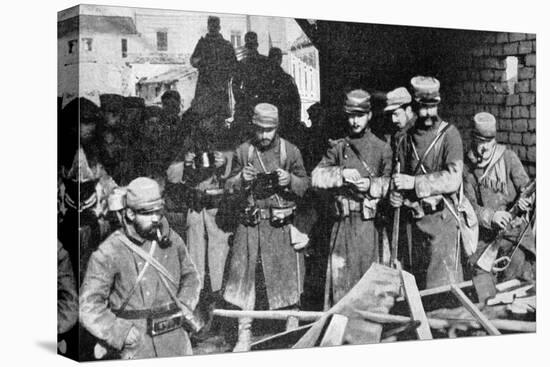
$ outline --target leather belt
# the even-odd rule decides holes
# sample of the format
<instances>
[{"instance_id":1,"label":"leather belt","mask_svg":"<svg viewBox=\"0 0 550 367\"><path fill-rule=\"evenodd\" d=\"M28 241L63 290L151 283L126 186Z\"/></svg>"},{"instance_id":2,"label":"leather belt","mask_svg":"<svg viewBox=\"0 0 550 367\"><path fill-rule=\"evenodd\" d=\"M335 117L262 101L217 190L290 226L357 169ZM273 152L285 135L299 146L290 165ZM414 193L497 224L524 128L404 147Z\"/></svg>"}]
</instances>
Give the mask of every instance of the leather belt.
<instances>
[{"instance_id":1,"label":"leather belt","mask_svg":"<svg viewBox=\"0 0 550 367\"><path fill-rule=\"evenodd\" d=\"M122 310L124 311L113 310L113 313L118 317L129 320L146 319L152 317L164 317L172 315L181 311L178 306L174 303L170 303L162 306L149 309L135 310Z\"/></svg>"}]
</instances>

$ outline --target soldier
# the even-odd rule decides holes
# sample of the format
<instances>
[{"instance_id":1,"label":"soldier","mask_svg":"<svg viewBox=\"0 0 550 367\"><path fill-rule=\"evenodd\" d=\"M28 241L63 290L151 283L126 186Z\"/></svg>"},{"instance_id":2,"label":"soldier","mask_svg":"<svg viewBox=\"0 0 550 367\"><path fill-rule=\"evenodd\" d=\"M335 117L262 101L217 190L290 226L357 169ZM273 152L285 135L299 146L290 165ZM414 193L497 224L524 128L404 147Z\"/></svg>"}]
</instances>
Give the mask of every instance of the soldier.
<instances>
[{"instance_id":1,"label":"soldier","mask_svg":"<svg viewBox=\"0 0 550 367\"><path fill-rule=\"evenodd\" d=\"M108 237L91 256L80 294L80 321L88 331L102 342L95 347L95 358L103 358L108 349L125 359L187 355L193 354L186 329L197 328L191 316L198 300L200 284L197 270L190 259L185 244L178 234L171 229L163 216L164 203L158 184L152 179L141 177L130 182L119 204L123 226Z\"/></svg>"},{"instance_id":2,"label":"soldier","mask_svg":"<svg viewBox=\"0 0 550 367\"><path fill-rule=\"evenodd\" d=\"M250 123L253 113L254 107L259 103L264 102L268 102L270 89L269 79L264 76L270 64L266 56L259 54L257 50L258 46L257 33L248 31L245 35L245 55L243 59L238 62L237 70L233 80L232 85L235 101L235 114L234 118L239 125ZM246 127L240 126L246 131Z\"/></svg>"},{"instance_id":3,"label":"soldier","mask_svg":"<svg viewBox=\"0 0 550 367\"><path fill-rule=\"evenodd\" d=\"M458 192L462 181L463 161L462 141L458 130L450 124L441 120L438 114L438 105L441 99L439 93L440 82L432 77L417 76L411 79L414 96L413 110L417 117L412 127L408 130L403 149L405 160L400 173L395 173L392 177L396 189L390 195L392 206L397 207L404 205L409 209L406 214L412 240L412 270L420 289L456 283L462 280L462 271L460 259L458 214L455 206L458 202Z\"/></svg>"},{"instance_id":4,"label":"soldier","mask_svg":"<svg viewBox=\"0 0 550 367\"><path fill-rule=\"evenodd\" d=\"M57 279L57 323L58 345L58 351L62 354L66 354L72 357L77 357L78 344L73 341L77 338L73 328L78 320L78 300L77 287L73 268L68 253L63 247L60 241L57 241L57 256L58 260Z\"/></svg>"},{"instance_id":5,"label":"soldier","mask_svg":"<svg viewBox=\"0 0 550 367\"><path fill-rule=\"evenodd\" d=\"M373 263L379 261L379 252L378 235L374 220L377 212L378 203L384 192L384 184L387 188L387 181L380 178L391 176L391 160L392 154L390 146L373 135L368 127L368 122L372 116L369 93L359 89L347 93L344 109L348 117L349 134L346 138L337 140L312 172L312 187L332 190L335 195L336 214L338 218L333 226L325 291L325 309L329 308L340 300L360 279Z\"/></svg>"},{"instance_id":6,"label":"soldier","mask_svg":"<svg viewBox=\"0 0 550 367\"><path fill-rule=\"evenodd\" d=\"M517 155L511 150L496 142L496 120L494 116L486 112L480 112L474 116L474 130L472 136L472 147L467 154L467 158L464 173L465 194L473 205L480 222L480 240L477 252L472 258L472 263L475 263L486 247L494 241L499 231L505 230L505 234L500 241L499 247L503 250L509 250L511 246L517 242L521 233L527 224L523 215L513 219L508 211L516 201L521 212L529 212L532 208L532 199L518 196L524 189L530 180ZM510 264L505 270L499 280L503 281L519 277L524 279L535 280L535 242L531 231L527 231L519 249L514 255Z\"/></svg>"},{"instance_id":7,"label":"soldier","mask_svg":"<svg viewBox=\"0 0 550 367\"><path fill-rule=\"evenodd\" d=\"M167 170L168 182L178 186L185 186L189 207L187 214L187 229L186 233L189 252L193 263L197 266L203 286L200 305L205 307L200 312L208 311L222 300L221 292L223 281L224 270L229 249L229 241L233 228L228 222L234 214L220 211L222 201L230 200L224 191L224 185L231 172L231 164L234 150L236 145L231 142L229 129L225 123L224 113L202 119L198 126L187 139L181 152ZM206 282L207 269L210 282Z\"/></svg>"},{"instance_id":8,"label":"soldier","mask_svg":"<svg viewBox=\"0 0 550 367\"><path fill-rule=\"evenodd\" d=\"M195 96L192 103L192 108L200 117L204 117L211 110L221 111L224 119L229 117L229 84L234 72L235 72L237 61L233 47L230 42L224 39L220 32L220 21L219 17L209 16L207 21L208 29L208 33L198 41L190 60L192 66L199 70L199 74L196 87Z\"/></svg>"},{"instance_id":9,"label":"soldier","mask_svg":"<svg viewBox=\"0 0 550 367\"><path fill-rule=\"evenodd\" d=\"M303 260L301 255L296 253L306 244L300 238L298 231L291 224L297 198L302 196L310 185L310 181L306 174L300 152L294 145L279 137L277 131L279 121L277 107L263 102L255 107L252 122L255 129L255 137L239 146L236 150L232 167L232 176L226 186L245 195L247 204L242 213L242 219L236 230L228 271L228 277L224 295L226 301L245 310L251 310L259 308L276 309L295 306L299 303L303 270ZM239 322L238 342L233 351L244 351L249 349L252 319L242 318Z\"/></svg>"},{"instance_id":10,"label":"soldier","mask_svg":"<svg viewBox=\"0 0 550 367\"><path fill-rule=\"evenodd\" d=\"M393 126L393 134L390 141L393 153L392 166L392 172L396 172L404 164L405 160L403 153L403 145L408 131L414 124L416 120L416 116L412 110L411 101L412 103L412 97L405 87L399 87L387 93L386 104L384 112L391 115L391 119ZM389 232L398 236L397 243L397 250L398 254L394 254L395 259L409 266L407 269L410 270L410 255L407 241L406 224L403 217L400 214L400 209L385 208L394 212L394 221L393 226L399 225L399 228L390 228ZM396 214L398 217L398 223L394 222ZM399 215L396 211L399 210ZM394 240L392 237L392 244Z\"/></svg>"},{"instance_id":11,"label":"soldier","mask_svg":"<svg viewBox=\"0 0 550 367\"><path fill-rule=\"evenodd\" d=\"M268 59L270 63L270 67L269 71L270 77L270 85L269 89L270 95L269 99L272 104L276 106L279 112L280 127L279 128L279 135L300 147L303 145L303 138L296 133L300 130L301 110L301 104L299 92L293 77L285 72L281 66L283 58L281 49L274 47L269 50Z\"/></svg>"}]
</instances>

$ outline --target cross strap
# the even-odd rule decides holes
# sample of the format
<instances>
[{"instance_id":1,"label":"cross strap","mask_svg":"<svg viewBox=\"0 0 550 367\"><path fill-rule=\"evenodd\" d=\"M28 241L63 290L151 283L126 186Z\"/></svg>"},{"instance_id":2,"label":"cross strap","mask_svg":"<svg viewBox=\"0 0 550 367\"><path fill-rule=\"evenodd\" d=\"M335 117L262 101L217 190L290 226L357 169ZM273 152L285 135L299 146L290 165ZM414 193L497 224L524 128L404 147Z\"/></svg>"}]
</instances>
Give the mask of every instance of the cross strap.
<instances>
[{"instance_id":1,"label":"cross strap","mask_svg":"<svg viewBox=\"0 0 550 367\"><path fill-rule=\"evenodd\" d=\"M350 147L353 152L359 160L371 178L376 176L372 169L371 168L366 162L363 158L360 152L356 146L347 138L346 137L346 141Z\"/></svg>"},{"instance_id":2,"label":"cross strap","mask_svg":"<svg viewBox=\"0 0 550 367\"><path fill-rule=\"evenodd\" d=\"M451 125L442 120L442 122L437 134L428 147L420 159L414 143L411 137L411 144L417 160L418 158L418 163L413 171L413 175L416 175L423 166L423 164L428 154L432 151L436 144L445 133Z\"/></svg>"}]
</instances>

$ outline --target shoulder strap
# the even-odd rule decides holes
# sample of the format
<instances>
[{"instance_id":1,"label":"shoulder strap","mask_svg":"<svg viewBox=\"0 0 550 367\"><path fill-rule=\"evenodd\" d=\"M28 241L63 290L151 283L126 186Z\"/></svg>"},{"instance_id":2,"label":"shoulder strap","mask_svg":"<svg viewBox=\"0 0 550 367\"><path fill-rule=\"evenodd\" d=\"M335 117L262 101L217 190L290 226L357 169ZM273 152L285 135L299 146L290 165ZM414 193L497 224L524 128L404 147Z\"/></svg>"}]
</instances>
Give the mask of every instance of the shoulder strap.
<instances>
[{"instance_id":1,"label":"shoulder strap","mask_svg":"<svg viewBox=\"0 0 550 367\"><path fill-rule=\"evenodd\" d=\"M286 166L285 168L287 157L286 142L287 141L282 138L280 138L280 167L284 169L286 169Z\"/></svg>"},{"instance_id":2,"label":"shoulder strap","mask_svg":"<svg viewBox=\"0 0 550 367\"><path fill-rule=\"evenodd\" d=\"M254 147L251 143L248 148L247 157L247 161L246 159L245 165L247 165L252 161L254 152Z\"/></svg>"},{"instance_id":3,"label":"shoulder strap","mask_svg":"<svg viewBox=\"0 0 550 367\"><path fill-rule=\"evenodd\" d=\"M121 242L130 250L147 262L150 263L161 276L161 278L164 277L169 281L177 288L179 287L179 284L165 267L157 260L148 253L138 246L133 243L128 239L124 236L120 236Z\"/></svg>"},{"instance_id":4,"label":"shoulder strap","mask_svg":"<svg viewBox=\"0 0 550 367\"><path fill-rule=\"evenodd\" d=\"M418 163L413 171L413 175L416 175L420 169L424 167L423 164L428 154L432 151L436 144L445 133L451 125L443 121L442 122L437 134L428 147L421 158L419 158L418 153L414 144L411 137L411 144L417 160L418 158Z\"/></svg>"},{"instance_id":5,"label":"shoulder strap","mask_svg":"<svg viewBox=\"0 0 550 367\"><path fill-rule=\"evenodd\" d=\"M363 158L360 152L357 148L350 140L346 138L346 140L354 154L355 154L367 172L370 177L375 177L375 175L373 171Z\"/></svg>"}]
</instances>

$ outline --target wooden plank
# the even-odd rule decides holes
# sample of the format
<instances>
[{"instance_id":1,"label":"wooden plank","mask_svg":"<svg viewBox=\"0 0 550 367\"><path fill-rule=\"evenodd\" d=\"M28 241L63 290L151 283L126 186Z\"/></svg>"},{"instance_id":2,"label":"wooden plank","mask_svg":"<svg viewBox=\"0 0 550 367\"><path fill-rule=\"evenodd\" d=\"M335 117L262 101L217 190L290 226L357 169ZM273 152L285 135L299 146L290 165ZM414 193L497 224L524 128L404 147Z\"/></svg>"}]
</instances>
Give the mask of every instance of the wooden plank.
<instances>
[{"instance_id":1,"label":"wooden plank","mask_svg":"<svg viewBox=\"0 0 550 367\"><path fill-rule=\"evenodd\" d=\"M419 321L420 325L416 329L416 334L420 340L429 340L433 339L428 320L422 302L414 276L406 271L401 271L401 273L403 284L404 295L409 307L413 319Z\"/></svg>"},{"instance_id":2,"label":"wooden plank","mask_svg":"<svg viewBox=\"0 0 550 367\"><path fill-rule=\"evenodd\" d=\"M333 314L330 322L325 332L320 344L321 347L332 346L338 346L343 344L346 329L348 321L348 317L338 314Z\"/></svg>"},{"instance_id":3,"label":"wooden plank","mask_svg":"<svg viewBox=\"0 0 550 367\"><path fill-rule=\"evenodd\" d=\"M296 343L299 339L303 337L306 332L311 328L313 324L309 324L290 330L275 334L255 342L251 344L251 350L263 350L274 349L289 348Z\"/></svg>"},{"instance_id":4,"label":"wooden plank","mask_svg":"<svg viewBox=\"0 0 550 367\"><path fill-rule=\"evenodd\" d=\"M490 335L502 335L498 330L488 319L473 303L464 293L459 287L455 285L451 285L451 290L453 293L459 300L462 304L472 315Z\"/></svg>"}]
</instances>

